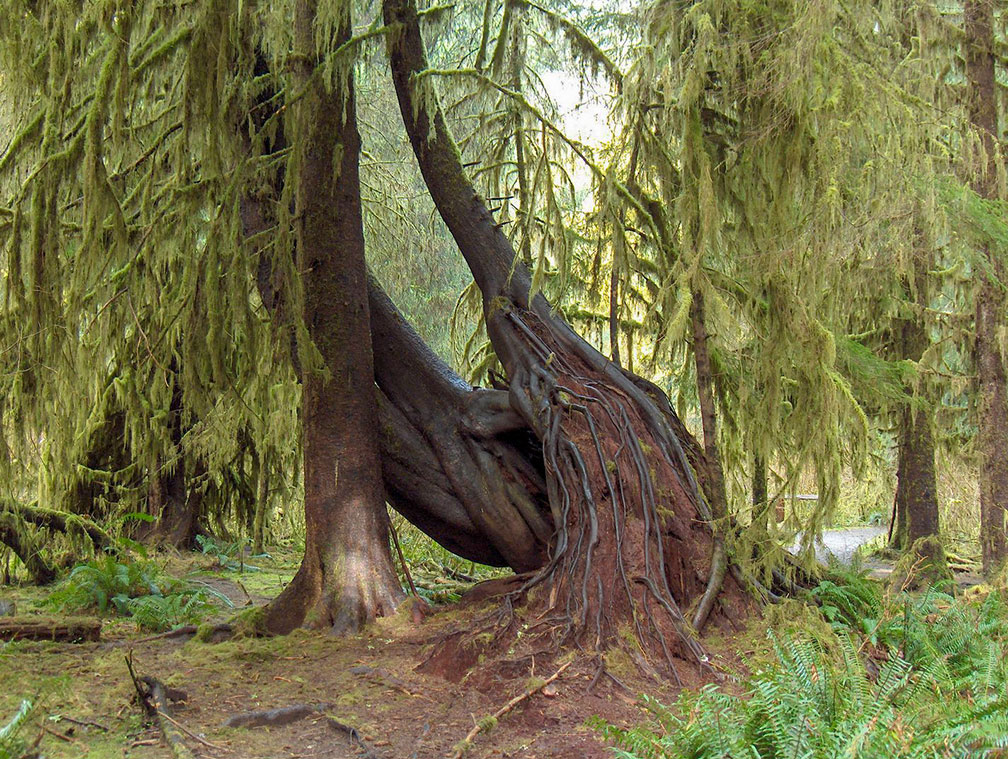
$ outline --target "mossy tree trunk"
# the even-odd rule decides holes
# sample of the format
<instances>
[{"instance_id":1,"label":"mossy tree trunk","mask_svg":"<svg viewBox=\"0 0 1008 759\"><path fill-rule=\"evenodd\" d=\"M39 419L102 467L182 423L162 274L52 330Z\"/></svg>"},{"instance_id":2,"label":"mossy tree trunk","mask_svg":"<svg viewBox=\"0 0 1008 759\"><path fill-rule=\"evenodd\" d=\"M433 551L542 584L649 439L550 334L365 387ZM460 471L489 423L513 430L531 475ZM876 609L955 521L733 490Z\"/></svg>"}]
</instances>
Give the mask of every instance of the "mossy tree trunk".
<instances>
[{"instance_id":1,"label":"mossy tree trunk","mask_svg":"<svg viewBox=\"0 0 1008 759\"><path fill-rule=\"evenodd\" d=\"M299 267L305 274L304 322L323 363L322 371L302 368L306 546L302 564L292 581L267 609L266 628L282 633L301 625L347 633L377 617L392 612L404 596L394 570L389 547L388 524L378 447L378 413L375 395L359 180L360 137L357 131L353 77L329 90L316 75L315 30L316 4L310 0L298 0L295 10L295 44L304 92L294 115L304 132L296 197L296 215ZM340 42L350 39L349 16L339 28Z\"/></svg>"},{"instance_id":2,"label":"mossy tree trunk","mask_svg":"<svg viewBox=\"0 0 1008 759\"><path fill-rule=\"evenodd\" d=\"M389 56L403 120L431 196L467 262L481 292L488 333L507 374L510 404L542 445L548 499L555 532L548 561L526 584L525 590L541 589L534 595L537 621L529 631L597 650L615 643L621 629L631 629L644 650L672 663L673 656L704 661L683 610L699 602L708 583L713 546L710 515L690 462L702 462L703 455L658 388L622 370L576 335L541 295L532 293L530 275L465 174L460 157L431 87L414 1L385 0L384 19L397 32L388 36Z\"/></svg>"},{"instance_id":3,"label":"mossy tree trunk","mask_svg":"<svg viewBox=\"0 0 1008 759\"><path fill-rule=\"evenodd\" d=\"M169 444L166 456L157 458L148 474L147 512L155 518L153 522L140 524L136 530L138 539L181 549L194 547L196 535L201 531L202 511L202 496L199 490L198 478L203 468L201 462L188 460L181 452L183 433L183 406L181 390L175 378L178 372L178 366L173 362L170 368L173 383L166 431Z\"/></svg>"},{"instance_id":4,"label":"mossy tree trunk","mask_svg":"<svg viewBox=\"0 0 1008 759\"><path fill-rule=\"evenodd\" d=\"M927 544L932 546L927 557L929 563L945 564L939 538L939 509L934 458L935 452L933 437L933 406L926 380L922 380L918 390L908 386L905 391L912 399L905 404L899 415L897 481L894 510L894 524L890 541L891 547L901 551L908 550L922 539L930 539ZM917 259L912 283L908 277L904 283L909 312L900 321L896 336L898 357L902 360L920 362L930 344L923 317L927 296L925 262Z\"/></svg>"},{"instance_id":5,"label":"mossy tree trunk","mask_svg":"<svg viewBox=\"0 0 1008 759\"><path fill-rule=\"evenodd\" d=\"M977 409L978 415L980 466L981 546L984 572L990 576L1008 557L1008 400L1004 359L1001 352L1001 334L1005 328L1004 265L993 247L987 244L983 251L983 265L978 268L979 284L975 308L975 341L974 350L979 388ZM994 0L967 0L964 5L967 88L967 105L971 122L980 140L986 161L973 178L973 189L983 198L996 199L998 141L994 63Z\"/></svg>"}]
</instances>

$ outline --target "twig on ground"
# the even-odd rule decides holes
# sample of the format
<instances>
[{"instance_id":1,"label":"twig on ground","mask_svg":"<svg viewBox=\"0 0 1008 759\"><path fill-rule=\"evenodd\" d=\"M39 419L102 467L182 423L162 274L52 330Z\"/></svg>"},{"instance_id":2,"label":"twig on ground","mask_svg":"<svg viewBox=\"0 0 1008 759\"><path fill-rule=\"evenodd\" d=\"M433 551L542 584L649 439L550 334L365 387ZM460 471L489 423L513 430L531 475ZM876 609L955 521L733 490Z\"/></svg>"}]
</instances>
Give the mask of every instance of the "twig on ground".
<instances>
[{"instance_id":1,"label":"twig on ground","mask_svg":"<svg viewBox=\"0 0 1008 759\"><path fill-rule=\"evenodd\" d=\"M75 743L74 739L70 737L52 729L48 727L44 727L43 730L44 732L57 738L65 742L70 743Z\"/></svg>"},{"instance_id":2,"label":"twig on ground","mask_svg":"<svg viewBox=\"0 0 1008 759\"><path fill-rule=\"evenodd\" d=\"M58 715L58 721L66 721L80 726L87 727L89 726L97 728L105 732L108 732L108 727L96 722L88 720L81 720L64 715Z\"/></svg>"},{"instance_id":3,"label":"twig on ground","mask_svg":"<svg viewBox=\"0 0 1008 759\"><path fill-rule=\"evenodd\" d=\"M540 691L548 685L559 678L562 673L570 666L573 660L561 665L556 672L546 679L538 683L512 699L494 713L491 717L480 720L458 745L454 749L450 759L460 759L470 747L472 742L479 733L492 727L500 718L508 713L521 703Z\"/></svg>"},{"instance_id":4,"label":"twig on ground","mask_svg":"<svg viewBox=\"0 0 1008 759\"><path fill-rule=\"evenodd\" d=\"M331 716L327 716L326 721L330 728L345 734L363 750L363 756L367 759L381 759L375 751L363 738L357 730L353 727L340 722Z\"/></svg>"},{"instance_id":5,"label":"twig on ground","mask_svg":"<svg viewBox=\"0 0 1008 759\"><path fill-rule=\"evenodd\" d=\"M230 751L225 747L211 743L186 728L171 716L168 702L171 694L184 698L184 694L179 691L171 691L155 678L147 676L138 677L133 666L132 649L126 657L126 664L137 694L139 703L149 715L157 719L162 734L171 748L176 759L194 759L195 755L185 742L183 733L203 745L217 751Z\"/></svg>"},{"instance_id":6,"label":"twig on ground","mask_svg":"<svg viewBox=\"0 0 1008 759\"><path fill-rule=\"evenodd\" d=\"M161 709L159 707L157 715L166 719L179 730L201 744L209 748L220 751L229 751L229 749L223 746L211 743L189 729Z\"/></svg>"}]
</instances>

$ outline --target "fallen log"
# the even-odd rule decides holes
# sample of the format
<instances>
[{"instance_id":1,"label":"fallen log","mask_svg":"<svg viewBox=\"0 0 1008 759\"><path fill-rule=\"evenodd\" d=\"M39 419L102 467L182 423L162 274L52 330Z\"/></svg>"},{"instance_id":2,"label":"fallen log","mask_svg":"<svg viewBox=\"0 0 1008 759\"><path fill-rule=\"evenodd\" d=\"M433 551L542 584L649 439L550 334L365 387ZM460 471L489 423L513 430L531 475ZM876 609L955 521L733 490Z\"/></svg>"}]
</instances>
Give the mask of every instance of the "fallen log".
<instances>
[{"instance_id":1,"label":"fallen log","mask_svg":"<svg viewBox=\"0 0 1008 759\"><path fill-rule=\"evenodd\" d=\"M329 704L298 704L286 707L238 713L231 716L224 722L224 726L229 728L244 727L283 726L314 715L319 715L323 713L329 708Z\"/></svg>"},{"instance_id":2,"label":"fallen log","mask_svg":"<svg viewBox=\"0 0 1008 759\"><path fill-rule=\"evenodd\" d=\"M12 617L0 617L0 640L43 640L75 643L96 641L100 639L101 621L93 618L60 618L16 616Z\"/></svg>"}]
</instances>

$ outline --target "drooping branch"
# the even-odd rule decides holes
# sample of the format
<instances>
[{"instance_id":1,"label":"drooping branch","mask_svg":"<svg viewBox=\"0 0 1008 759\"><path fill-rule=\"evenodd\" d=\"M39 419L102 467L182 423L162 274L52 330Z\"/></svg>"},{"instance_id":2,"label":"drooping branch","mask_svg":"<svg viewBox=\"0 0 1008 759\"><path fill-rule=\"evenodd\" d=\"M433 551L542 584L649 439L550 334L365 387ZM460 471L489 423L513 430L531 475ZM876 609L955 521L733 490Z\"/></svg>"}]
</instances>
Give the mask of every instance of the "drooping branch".
<instances>
[{"instance_id":1,"label":"drooping branch","mask_svg":"<svg viewBox=\"0 0 1008 759\"><path fill-rule=\"evenodd\" d=\"M76 532L85 535L96 549L103 550L115 549L116 545L115 539L99 525L84 516L33 505L19 505L11 508L23 519L28 523L51 530L72 534Z\"/></svg>"},{"instance_id":2,"label":"drooping branch","mask_svg":"<svg viewBox=\"0 0 1008 759\"><path fill-rule=\"evenodd\" d=\"M8 546L24 564L34 584L45 585L54 581L56 577L56 572L43 556L22 519L12 511L0 511L0 542Z\"/></svg>"}]
</instances>

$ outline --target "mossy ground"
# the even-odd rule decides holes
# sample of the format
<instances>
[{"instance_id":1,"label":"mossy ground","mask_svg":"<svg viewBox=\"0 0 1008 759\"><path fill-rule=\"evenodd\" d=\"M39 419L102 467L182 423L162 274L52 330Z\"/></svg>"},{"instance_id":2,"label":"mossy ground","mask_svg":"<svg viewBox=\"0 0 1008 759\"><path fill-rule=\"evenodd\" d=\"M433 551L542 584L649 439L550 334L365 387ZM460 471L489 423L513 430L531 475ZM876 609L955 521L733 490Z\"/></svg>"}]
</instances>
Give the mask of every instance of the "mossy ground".
<instances>
[{"instance_id":1,"label":"mossy ground","mask_svg":"<svg viewBox=\"0 0 1008 759\"><path fill-rule=\"evenodd\" d=\"M16 642L0 645L0 721L13 714L23 698L39 698L42 706L24 734L30 741L41 734L40 751L50 759L124 757L159 759L173 754L136 703L125 660L130 653L138 675L149 675L186 694L186 702L174 705L176 720L220 751L190 739L187 744L199 756L264 757L354 757L360 755L344 734L331 730L323 715L276 728L225 728L222 723L234 713L307 703L329 705L328 714L356 729L381 757L443 757L482 719L525 690L531 678L547 677L556 668L548 656L523 652L503 661L496 657L474 663L474 673L458 683L416 668L453 632L475 630L477 619L497 603L492 599L479 604L445 604L417 624L409 607L348 639L302 630L277 638L244 637L219 643L199 640L153 639L125 617L105 617L99 643ZM627 691L603 677L588 692L595 666L587 657L582 665L569 668L547 695L532 696L487 734L478 736L467 756L602 757L611 755L585 719L597 714L610 722L629 725L641 717L634 694L646 691L672 697L674 690L645 679L629 665L619 676ZM296 569L298 556L288 551L266 559L249 559L244 572L222 568L212 557L196 553L155 557L167 573L206 584L232 604L223 604L210 623L248 614L279 591ZM3 587L1 597L16 600L19 614L53 614L46 600L49 590L29 587Z\"/></svg>"}]
</instances>

